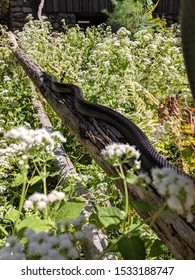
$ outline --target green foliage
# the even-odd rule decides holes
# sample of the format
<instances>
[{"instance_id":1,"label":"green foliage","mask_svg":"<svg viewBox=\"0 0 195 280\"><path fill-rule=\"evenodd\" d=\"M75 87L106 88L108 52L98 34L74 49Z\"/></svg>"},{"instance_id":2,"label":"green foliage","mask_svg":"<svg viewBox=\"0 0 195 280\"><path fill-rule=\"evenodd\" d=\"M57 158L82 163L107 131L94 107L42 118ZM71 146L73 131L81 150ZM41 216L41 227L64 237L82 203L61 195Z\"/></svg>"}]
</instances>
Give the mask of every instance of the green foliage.
<instances>
[{"instance_id":1,"label":"green foliage","mask_svg":"<svg viewBox=\"0 0 195 280\"><path fill-rule=\"evenodd\" d=\"M124 236L119 240L118 245L119 251L125 260L144 260L146 256L145 247L144 243L140 238L136 236L128 237Z\"/></svg>"},{"instance_id":2,"label":"green foliage","mask_svg":"<svg viewBox=\"0 0 195 280\"><path fill-rule=\"evenodd\" d=\"M124 1L116 0L112 0L112 2L114 6L114 11L111 13L104 11L108 16L108 24L121 26L125 27L133 33L133 34L143 29L147 29L148 31L152 31L155 29L162 29L165 25L165 21L163 20L158 19L160 18L153 19L152 13L154 10L159 1L158 1L156 5L151 5L151 2L146 0L145 1L141 0L122 0Z\"/></svg>"}]
</instances>

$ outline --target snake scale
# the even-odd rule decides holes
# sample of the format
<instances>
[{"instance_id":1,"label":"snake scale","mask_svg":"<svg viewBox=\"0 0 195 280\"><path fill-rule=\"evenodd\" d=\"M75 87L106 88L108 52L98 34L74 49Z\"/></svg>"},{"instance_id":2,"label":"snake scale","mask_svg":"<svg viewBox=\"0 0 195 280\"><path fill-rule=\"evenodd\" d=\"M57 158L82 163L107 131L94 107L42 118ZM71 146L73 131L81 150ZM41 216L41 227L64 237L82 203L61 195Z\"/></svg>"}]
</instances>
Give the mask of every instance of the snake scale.
<instances>
[{"instance_id":1,"label":"snake scale","mask_svg":"<svg viewBox=\"0 0 195 280\"><path fill-rule=\"evenodd\" d=\"M156 167L161 168L165 167L175 171L178 175L179 174L183 175L192 179L195 179L183 171L178 169L172 165L160 155L150 142L148 138L142 130L138 126L128 119L119 113L105 106L100 105L92 103L84 99L82 91L79 87L72 84L58 82L56 78L49 74L45 74L45 77L47 84L49 79L49 85L53 91L64 94L65 93L72 94L75 108L77 112L85 116L91 117L103 120L120 131L130 145L134 145L141 154L140 158L141 162L142 169L146 172L151 173L151 169ZM195 63L191 66L187 66L191 63L190 59L192 54L188 54L188 48L190 51L192 46L195 46L195 42L190 42L184 38L190 35L185 31L186 27L187 8L186 7L190 1L185 0L186 4L183 3L183 17L182 22L184 22L182 30L182 35L184 55L188 75L190 84L191 85L192 93L195 98ZM193 2L194 12L195 10L195 1L191 1ZM193 30L195 30L195 22L194 20ZM195 61L195 47L193 56ZM189 47L185 46L189 44Z\"/></svg>"}]
</instances>

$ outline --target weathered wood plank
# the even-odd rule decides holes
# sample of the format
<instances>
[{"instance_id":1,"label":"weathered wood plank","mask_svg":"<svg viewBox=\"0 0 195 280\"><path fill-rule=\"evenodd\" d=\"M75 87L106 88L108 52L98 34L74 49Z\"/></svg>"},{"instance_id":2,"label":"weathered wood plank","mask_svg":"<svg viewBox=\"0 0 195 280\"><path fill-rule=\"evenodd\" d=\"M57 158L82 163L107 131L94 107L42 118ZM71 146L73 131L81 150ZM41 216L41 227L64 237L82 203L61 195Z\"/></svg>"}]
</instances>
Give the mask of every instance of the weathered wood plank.
<instances>
[{"instance_id":1,"label":"weathered wood plank","mask_svg":"<svg viewBox=\"0 0 195 280\"><path fill-rule=\"evenodd\" d=\"M45 3L43 11L47 13L57 13L61 12L74 13L100 13L103 9L107 8L110 11L112 11L112 4L110 0L45 0ZM36 0L32 2L34 3L32 4L34 9L38 6L39 2L40 1Z\"/></svg>"},{"instance_id":2,"label":"weathered wood plank","mask_svg":"<svg viewBox=\"0 0 195 280\"><path fill-rule=\"evenodd\" d=\"M98 6L99 3L98 2L100 1L92 0L93 3L92 12L98 13L100 11L99 8L99 4Z\"/></svg>"},{"instance_id":3,"label":"weathered wood plank","mask_svg":"<svg viewBox=\"0 0 195 280\"><path fill-rule=\"evenodd\" d=\"M66 0L67 11L68 13L72 13L74 11L73 6L73 4L72 0L70 1L71 0Z\"/></svg>"},{"instance_id":4,"label":"weathered wood plank","mask_svg":"<svg viewBox=\"0 0 195 280\"><path fill-rule=\"evenodd\" d=\"M108 11L108 7L105 5L105 1L103 0L99 0L99 10L101 11L106 8L107 8Z\"/></svg>"},{"instance_id":5,"label":"weathered wood plank","mask_svg":"<svg viewBox=\"0 0 195 280\"><path fill-rule=\"evenodd\" d=\"M59 0L59 12L67 12L67 0Z\"/></svg>"},{"instance_id":6,"label":"weathered wood plank","mask_svg":"<svg viewBox=\"0 0 195 280\"><path fill-rule=\"evenodd\" d=\"M52 12L53 10L53 1L45 0L45 4L43 10L43 11L48 12Z\"/></svg>"},{"instance_id":7,"label":"weathered wood plank","mask_svg":"<svg viewBox=\"0 0 195 280\"><path fill-rule=\"evenodd\" d=\"M80 0L72 0L73 4L73 12L77 13L78 12L80 11Z\"/></svg>"},{"instance_id":8,"label":"weathered wood plank","mask_svg":"<svg viewBox=\"0 0 195 280\"><path fill-rule=\"evenodd\" d=\"M59 0L57 1L53 0L53 12L60 12Z\"/></svg>"}]
</instances>

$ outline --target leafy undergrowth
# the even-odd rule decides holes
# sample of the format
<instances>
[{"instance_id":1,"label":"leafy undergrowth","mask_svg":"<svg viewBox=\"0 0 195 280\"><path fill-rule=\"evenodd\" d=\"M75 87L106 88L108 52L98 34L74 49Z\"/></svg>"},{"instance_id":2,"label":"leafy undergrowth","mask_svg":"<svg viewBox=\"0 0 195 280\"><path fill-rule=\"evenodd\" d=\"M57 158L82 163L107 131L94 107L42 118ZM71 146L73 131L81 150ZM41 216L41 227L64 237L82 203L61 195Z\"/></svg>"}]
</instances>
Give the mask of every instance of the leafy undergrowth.
<instances>
[{"instance_id":1,"label":"leafy undergrowth","mask_svg":"<svg viewBox=\"0 0 195 280\"><path fill-rule=\"evenodd\" d=\"M142 222L133 209L122 196L113 184L113 179L108 178L92 159L88 156L80 145L62 124L46 103L46 109L55 129L62 132L67 138L65 149L70 156L79 174L68 178L63 185L58 180L59 172L53 166L54 159L53 150L64 139L57 133L51 137L43 130L38 129L40 124L32 106L31 99L34 93L34 87L14 57L12 50L3 34L0 45L0 99L1 103L0 128L0 216L1 258L38 259L78 259L82 254L82 241L91 237L95 225L107 231L110 242L107 250L116 251L119 258L134 259L166 259L172 257L166 248L151 230ZM59 78L64 77L64 82L73 83L81 87L86 98L92 102L103 104L120 112L132 120L144 131L161 154L186 172L194 174L194 112L181 52L181 45L178 28L166 29L163 33L152 33L143 29L133 35L123 27L115 34L106 26L88 28L84 34L78 27L68 29L64 27L65 32L57 34L52 31L48 22L44 22L44 29L40 28L39 22L29 19L22 32L16 34L20 45L28 55L47 71ZM89 219L79 215L85 204L85 199L76 197L75 183L82 183L92 202L91 215ZM179 94L179 99L174 98L174 111L166 97ZM146 211L151 210L148 205L142 204ZM134 175L130 174L129 181L135 180ZM125 244L129 244L130 250L124 250ZM10 246L4 247L6 241Z\"/></svg>"}]
</instances>

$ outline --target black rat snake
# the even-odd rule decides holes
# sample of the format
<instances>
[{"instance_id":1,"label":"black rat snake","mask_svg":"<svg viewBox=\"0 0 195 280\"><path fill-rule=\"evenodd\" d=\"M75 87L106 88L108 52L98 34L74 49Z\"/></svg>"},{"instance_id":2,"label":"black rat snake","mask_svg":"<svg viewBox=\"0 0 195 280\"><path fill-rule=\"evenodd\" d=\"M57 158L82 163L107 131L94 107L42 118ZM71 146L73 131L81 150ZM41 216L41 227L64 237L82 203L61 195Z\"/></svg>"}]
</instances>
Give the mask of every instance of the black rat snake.
<instances>
[{"instance_id":1,"label":"black rat snake","mask_svg":"<svg viewBox=\"0 0 195 280\"><path fill-rule=\"evenodd\" d=\"M161 168L165 167L173 170L177 173L193 179L194 178L187 174L183 171L178 169L172 165L161 156L151 144L148 138L140 128L128 119L119 113L107 107L98 104L94 104L84 99L82 91L80 88L72 84L62 83L58 82L55 77L45 73L46 83L49 79L49 85L55 92L62 93L68 93L72 95L74 100L74 105L77 111L78 112L83 115L100 119L108 123L116 128L120 131L130 145L134 145L141 154L140 158L141 162L142 169L150 174L152 168L156 167ZM191 85L194 97L195 90L195 86L191 80ZM189 55L184 55L186 58L186 64L188 64ZM183 15L184 17L183 21L185 21L186 14L184 11ZM191 1L194 2L193 5L195 7L195 1ZM183 31L183 37L186 32ZM186 44L184 39L182 42ZM193 70L190 67L189 71ZM184 0L188 3L189 1ZM195 70L195 63L194 68ZM195 24L194 27L195 30Z\"/></svg>"}]
</instances>

